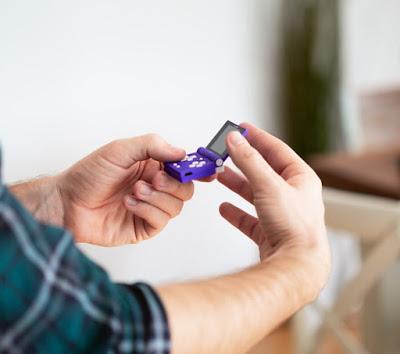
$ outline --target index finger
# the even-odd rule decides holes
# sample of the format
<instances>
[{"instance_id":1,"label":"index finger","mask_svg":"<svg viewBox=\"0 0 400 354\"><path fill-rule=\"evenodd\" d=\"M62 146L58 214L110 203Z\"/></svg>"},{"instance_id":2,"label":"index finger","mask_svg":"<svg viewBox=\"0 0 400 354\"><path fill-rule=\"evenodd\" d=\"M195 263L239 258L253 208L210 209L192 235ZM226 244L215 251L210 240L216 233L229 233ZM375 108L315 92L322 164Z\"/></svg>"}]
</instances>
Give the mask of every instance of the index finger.
<instances>
[{"instance_id":1,"label":"index finger","mask_svg":"<svg viewBox=\"0 0 400 354\"><path fill-rule=\"evenodd\" d=\"M260 153L272 168L285 179L291 177L291 174L298 172L302 172L306 170L308 166L294 150L281 140L249 123L243 123L240 125L248 131L247 139L254 148L260 152Z\"/></svg>"},{"instance_id":2,"label":"index finger","mask_svg":"<svg viewBox=\"0 0 400 354\"><path fill-rule=\"evenodd\" d=\"M185 151L169 144L161 137L155 134L148 134L131 138L116 140L106 145L99 149L100 155L106 160L114 164L123 168L128 168L138 161L142 161L151 158L160 162L180 160L185 156Z\"/></svg>"}]
</instances>

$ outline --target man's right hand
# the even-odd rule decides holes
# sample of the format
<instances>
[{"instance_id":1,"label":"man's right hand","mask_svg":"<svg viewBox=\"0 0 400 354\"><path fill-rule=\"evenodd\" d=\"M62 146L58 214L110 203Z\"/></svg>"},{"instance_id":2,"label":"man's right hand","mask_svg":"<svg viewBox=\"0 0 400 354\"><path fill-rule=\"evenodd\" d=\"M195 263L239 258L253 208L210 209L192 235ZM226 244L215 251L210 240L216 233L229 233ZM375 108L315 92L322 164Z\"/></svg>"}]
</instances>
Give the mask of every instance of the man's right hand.
<instances>
[{"instance_id":1,"label":"man's right hand","mask_svg":"<svg viewBox=\"0 0 400 354\"><path fill-rule=\"evenodd\" d=\"M230 222L251 238L259 247L262 262L241 272L203 281L165 286L158 289L168 314L172 341L172 353L245 353L266 335L303 306L315 299L327 279L330 267L330 258L324 223L324 210L321 194L321 183L311 168L284 143L250 124L242 124L248 131L248 141L235 133L230 133L227 138L227 145L231 157L244 176L229 170L218 176L219 181L254 205L256 209L258 218L252 216L228 203L221 204L220 213Z\"/></svg>"},{"instance_id":2,"label":"man's right hand","mask_svg":"<svg viewBox=\"0 0 400 354\"><path fill-rule=\"evenodd\" d=\"M259 246L261 261L267 260L272 257L297 257L309 279L304 281L309 285L307 294L312 298L304 300L309 301L317 295L327 279L330 267L330 257L324 221L324 208L321 193L321 182L312 169L290 148L283 142L262 130L250 124L241 125L248 130L248 141L237 132L230 133L227 138L227 146L231 157L236 166L242 171L243 175L239 174L228 168L218 176L218 180L227 187L241 196L255 206L258 218L252 216L229 203L223 203L220 208L221 215L255 242Z\"/></svg>"}]
</instances>

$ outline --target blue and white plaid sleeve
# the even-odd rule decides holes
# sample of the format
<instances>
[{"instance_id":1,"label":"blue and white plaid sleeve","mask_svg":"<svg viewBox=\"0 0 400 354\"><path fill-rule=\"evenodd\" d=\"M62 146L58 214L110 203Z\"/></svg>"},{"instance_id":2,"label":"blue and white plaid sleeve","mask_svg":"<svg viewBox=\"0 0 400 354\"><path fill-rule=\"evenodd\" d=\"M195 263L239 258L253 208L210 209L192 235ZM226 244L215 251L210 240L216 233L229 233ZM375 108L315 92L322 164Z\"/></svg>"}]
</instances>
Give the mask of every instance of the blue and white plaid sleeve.
<instances>
[{"instance_id":1,"label":"blue and white plaid sleeve","mask_svg":"<svg viewBox=\"0 0 400 354\"><path fill-rule=\"evenodd\" d=\"M0 183L0 353L155 353L163 354L170 352L170 338L166 314L163 306L155 291L149 286L143 283L128 285L118 284L111 282L106 272L79 251L69 233L62 229L41 224L35 221L10 193L7 188Z\"/></svg>"}]
</instances>

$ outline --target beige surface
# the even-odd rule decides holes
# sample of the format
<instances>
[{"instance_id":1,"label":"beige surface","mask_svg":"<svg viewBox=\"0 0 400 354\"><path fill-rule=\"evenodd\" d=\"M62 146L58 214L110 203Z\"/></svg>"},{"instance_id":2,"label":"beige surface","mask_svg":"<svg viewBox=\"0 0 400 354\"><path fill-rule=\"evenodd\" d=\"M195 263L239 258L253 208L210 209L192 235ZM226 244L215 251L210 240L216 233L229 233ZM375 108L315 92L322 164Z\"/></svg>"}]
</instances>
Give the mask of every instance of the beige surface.
<instances>
[{"instance_id":1,"label":"beige surface","mask_svg":"<svg viewBox=\"0 0 400 354\"><path fill-rule=\"evenodd\" d=\"M262 341L251 351L247 354L294 354L294 344L291 336L290 325L286 324L278 329L268 336ZM334 336L327 335L322 343L319 354L345 354L342 350L340 345ZM357 315L354 315L347 323L353 336L358 337L359 320Z\"/></svg>"}]
</instances>

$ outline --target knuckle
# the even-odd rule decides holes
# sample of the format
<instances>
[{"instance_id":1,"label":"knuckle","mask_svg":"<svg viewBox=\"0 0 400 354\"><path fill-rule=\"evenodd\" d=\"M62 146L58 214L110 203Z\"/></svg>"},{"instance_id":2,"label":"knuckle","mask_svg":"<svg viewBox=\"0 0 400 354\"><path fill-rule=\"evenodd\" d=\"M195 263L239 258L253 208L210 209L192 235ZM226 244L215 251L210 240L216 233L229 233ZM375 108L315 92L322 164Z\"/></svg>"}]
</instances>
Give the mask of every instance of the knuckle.
<instances>
[{"instance_id":1,"label":"knuckle","mask_svg":"<svg viewBox=\"0 0 400 354\"><path fill-rule=\"evenodd\" d=\"M123 156L125 152L126 146L126 141L122 139L117 139L110 142L94 152L93 155L94 157L95 155L95 159L98 158L114 165L119 165L121 162L121 156Z\"/></svg>"},{"instance_id":2,"label":"knuckle","mask_svg":"<svg viewBox=\"0 0 400 354\"><path fill-rule=\"evenodd\" d=\"M243 156L245 159L249 159L249 160L257 158L256 157L256 150L250 146L246 146L243 150Z\"/></svg>"},{"instance_id":3,"label":"knuckle","mask_svg":"<svg viewBox=\"0 0 400 354\"><path fill-rule=\"evenodd\" d=\"M242 215L239 221L238 226L239 229L248 229L251 221L249 216L245 214L243 215Z\"/></svg>"},{"instance_id":4,"label":"knuckle","mask_svg":"<svg viewBox=\"0 0 400 354\"><path fill-rule=\"evenodd\" d=\"M134 195L138 194L141 186L142 182L139 181L137 182L133 185L132 190L133 194L136 194Z\"/></svg>"},{"instance_id":5,"label":"knuckle","mask_svg":"<svg viewBox=\"0 0 400 354\"><path fill-rule=\"evenodd\" d=\"M183 208L183 202L179 202L176 207L173 213L172 212L172 217L174 217L178 216L181 212Z\"/></svg>"},{"instance_id":6,"label":"knuckle","mask_svg":"<svg viewBox=\"0 0 400 354\"><path fill-rule=\"evenodd\" d=\"M314 170L310 168L310 179L314 187L319 191L321 191L323 186L322 182L320 178Z\"/></svg>"},{"instance_id":7,"label":"knuckle","mask_svg":"<svg viewBox=\"0 0 400 354\"><path fill-rule=\"evenodd\" d=\"M238 188L238 194L241 195L246 195L248 191L248 185L246 181L245 180L241 180L239 183Z\"/></svg>"},{"instance_id":8,"label":"knuckle","mask_svg":"<svg viewBox=\"0 0 400 354\"><path fill-rule=\"evenodd\" d=\"M161 229L162 229L168 224L169 218L166 214L165 216L159 219L159 223L158 228Z\"/></svg>"},{"instance_id":9,"label":"knuckle","mask_svg":"<svg viewBox=\"0 0 400 354\"><path fill-rule=\"evenodd\" d=\"M191 199L193 197L194 193L194 184L192 183L190 183L187 188L187 192L184 200L187 201Z\"/></svg>"},{"instance_id":10,"label":"knuckle","mask_svg":"<svg viewBox=\"0 0 400 354\"><path fill-rule=\"evenodd\" d=\"M156 145L163 143L163 140L160 135L153 133L151 133L144 136L146 141L148 141L149 144Z\"/></svg>"},{"instance_id":11,"label":"knuckle","mask_svg":"<svg viewBox=\"0 0 400 354\"><path fill-rule=\"evenodd\" d=\"M122 139L116 139L112 141L105 146L105 149L111 152L116 152L120 151L121 147L123 142Z\"/></svg>"},{"instance_id":12,"label":"knuckle","mask_svg":"<svg viewBox=\"0 0 400 354\"><path fill-rule=\"evenodd\" d=\"M315 183L314 181L316 188L320 191L321 191L323 186L322 182L318 175L315 175Z\"/></svg>"}]
</instances>

